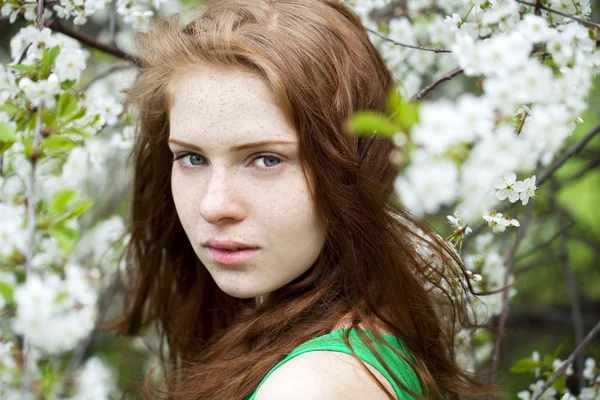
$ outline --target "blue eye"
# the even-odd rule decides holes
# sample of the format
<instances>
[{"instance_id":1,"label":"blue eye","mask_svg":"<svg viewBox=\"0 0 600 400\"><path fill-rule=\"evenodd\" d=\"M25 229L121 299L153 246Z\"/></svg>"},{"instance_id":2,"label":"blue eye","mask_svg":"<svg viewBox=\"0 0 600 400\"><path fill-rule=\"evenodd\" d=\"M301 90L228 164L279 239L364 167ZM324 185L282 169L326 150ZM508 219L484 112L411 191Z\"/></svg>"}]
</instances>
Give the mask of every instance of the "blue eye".
<instances>
[{"instance_id":1,"label":"blue eye","mask_svg":"<svg viewBox=\"0 0 600 400\"><path fill-rule=\"evenodd\" d=\"M184 165L182 166L187 167L188 164L194 166L203 165L199 162L203 159L203 157L197 154L193 153L184 153L177 155L173 160L173 161L182 160L188 157L189 157L189 164L187 163L183 163Z\"/></svg>"},{"instance_id":2,"label":"blue eye","mask_svg":"<svg viewBox=\"0 0 600 400\"><path fill-rule=\"evenodd\" d=\"M200 166L206 164L204 157L198 154L189 152L184 152L179 154L174 157L173 162L179 161L181 168L192 168ZM283 161L281 158L271 154L262 154L253 158L253 161L260 160L262 159L265 166L255 164L256 168L266 171L269 170L274 170L282 167ZM187 157L189 161L184 161Z\"/></svg>"},{"instance_id":3,"label":"blue eye","mask_svg":"<svg viewBox=\"0 0 600 400\"><path fill-rule=\"evenodd\" d=\"M272 155L263 155L256 158L254 159L261 159L265 160L265 165L267 167L274 167L278 165L281 161L279 158ZM268 165L268 162L267 164L266 160L271 160L271 161L276 160L278 161L274 164Z\"/></svg>"}]
</instances>

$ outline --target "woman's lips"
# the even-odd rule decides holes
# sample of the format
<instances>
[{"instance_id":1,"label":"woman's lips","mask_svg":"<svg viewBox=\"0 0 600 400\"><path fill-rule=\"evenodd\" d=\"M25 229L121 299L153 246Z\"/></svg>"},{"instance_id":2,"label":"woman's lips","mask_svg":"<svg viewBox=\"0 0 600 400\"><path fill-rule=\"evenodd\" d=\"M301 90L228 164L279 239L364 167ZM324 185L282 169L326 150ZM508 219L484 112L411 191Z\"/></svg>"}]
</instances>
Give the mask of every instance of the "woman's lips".
<instances>
[{"instance_id":1,"label":"woman's lips","mask_svg":"<svg viewBox=\"0 0 600 400\"><path fill-rule=\"evenodd\" d=\"M207 250L213 261L219 264L226 265L236 265L241 264L247 261L256 254L259 250L259 248L251 248L236 250L229 250L207 247Z\"/></svg>"}]
</instances>

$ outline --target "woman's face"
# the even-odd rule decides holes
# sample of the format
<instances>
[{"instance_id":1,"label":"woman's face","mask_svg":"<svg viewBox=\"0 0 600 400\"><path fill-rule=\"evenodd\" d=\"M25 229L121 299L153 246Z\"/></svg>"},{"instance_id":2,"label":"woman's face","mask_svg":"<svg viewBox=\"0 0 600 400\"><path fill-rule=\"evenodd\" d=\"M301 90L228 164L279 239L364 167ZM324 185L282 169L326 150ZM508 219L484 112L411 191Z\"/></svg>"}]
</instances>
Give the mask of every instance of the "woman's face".
<instances>
[{"instance_id":1,"label":"woman's face","mask_svg":"<svg viewBox=\"0 0 600 400\"><path fill-rule=\"evenodd\" d=\"M174 100L170 113L170 127L169 146L174 157L171 184L173 198L180 221L197 256L206 267L216 283L225 293L240 298L250 298L265 295L285 285L301 275L314 263L324 244L325 235L320 226L299 159L298 139L295 131L276 104L274 96L259 74L249 71L208 66L203 66L197 71L178 78L172 92ZM208 240L240 242L258 249L239 252L219 251L205 246Z\"/></svg>"}]
</instances>

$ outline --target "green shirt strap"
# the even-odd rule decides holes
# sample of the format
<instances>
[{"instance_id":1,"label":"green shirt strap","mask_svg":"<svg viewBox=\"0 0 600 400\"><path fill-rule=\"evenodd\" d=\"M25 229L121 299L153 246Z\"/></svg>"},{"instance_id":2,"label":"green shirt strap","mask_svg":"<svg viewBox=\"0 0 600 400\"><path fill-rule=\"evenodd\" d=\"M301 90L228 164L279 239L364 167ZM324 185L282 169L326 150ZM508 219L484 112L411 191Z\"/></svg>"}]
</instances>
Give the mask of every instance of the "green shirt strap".
<instances>
[{"instance_id":1,"label":"green shirt strap","mask_svg":"<svg viewBox=\"0 0 600 400\"><path fill-rule=\"evenodd\" d=\"M296 356L312 351L335 351L352 355L352 351L343 340L344 332L348 329L340 329L312 339L302 344L296 348L270 370L260 383L256 390L244 400L254 400L259 389L270 375L283 364ZM416 393L423 394L417 375L407 362L397 356L385 345L376 341L371 331L364 329L365 333L373 340L373 344L389 367L402 381L409 388ZM383 366L358 335L353 328L349 334L349 339L358 357L378 370L391 384L399 400L414 400L412 396L395 383ZM405 343L393 336L387 335L382 335L392 346L412 360Z\"/></svg>"}]
</instances>

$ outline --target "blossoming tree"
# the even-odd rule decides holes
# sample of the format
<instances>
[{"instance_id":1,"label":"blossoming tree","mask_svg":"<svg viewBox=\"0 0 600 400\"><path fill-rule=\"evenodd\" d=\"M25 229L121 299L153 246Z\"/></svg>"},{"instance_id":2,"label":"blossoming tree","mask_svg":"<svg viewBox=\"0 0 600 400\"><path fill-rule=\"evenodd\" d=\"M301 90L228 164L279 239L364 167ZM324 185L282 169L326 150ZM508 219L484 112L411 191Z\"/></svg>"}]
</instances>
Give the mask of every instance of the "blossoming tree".
<instances>
[{"instance_id":1,"label":"blossoming tree","mask_svg":"<svg viewBox=\"0 0 600 400\"><path fill-rule=\"evenodd\" d=\"M572 136L589 105L589 94L600 68L597 33L600 26L590 20L590 0L422 0L399 3L383 0L347 0L366 26L397 82L397 91L390 96L391 105L397 112L393 119L370 113L357 113L348 124L354 133L392 137L397 148L389 157L402 168L395 183L400 199L415 215L426 218L447 214L448 241L454 245L467 266L474 287L483 291L512 287L475 300L477 321L489 321L491 330L458 333L456 340L463 350L457 356L464 368L474 370L487 361L490 365L490 380L496 380L511 298L517 293L515 261L522 244L534 249L545 244L528 234L540 210L535 208L538 188L547 187L554 220L561 228L549 240L566 235L568 219L556 204L556 171L571 157L583 151L600 131L600 125L592 127L575 142ZM123 110L121 88L133 82L136 60L131 48L134 31L147 29L155 17L180 11L194 3L157 0L80 0L38 1L0 0L3 27L17 27L10 39L10 51L0 68L0 315L3 322L0 337L0 397L4 399L47 398L106 399L123 391L115 375L120 361L98 356L92 343L115 291L114 276L119 270L118 256L127 240L122 211L127 192L127 177L122 166L134 139L134 110ZM516 362L511 371L531 373L533 383L517 392L520 399L600 399L600 375L594 357L584 358L584 349L600 330L600 322L584 333L575 283L567 256L564 262L577 344L564 361L556 354L533 354ZM104 25L97 38L85 32L86 25ZM566 386L567 376L576 376L576 386ZM580 176L598 166L597 160L582 170ZM132 348L142 348L144 343L132 342Z\"/></svg>"}]
</instances>

